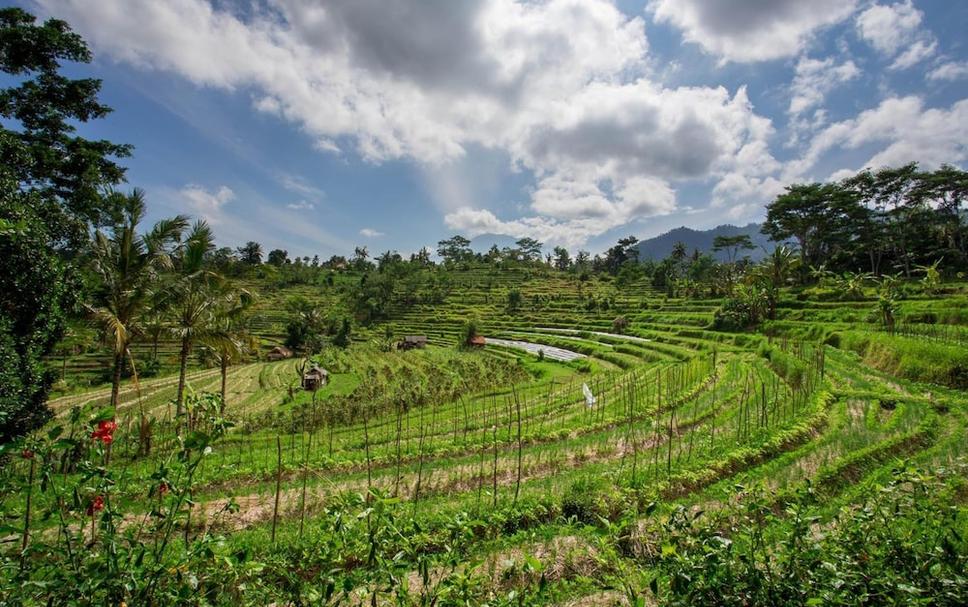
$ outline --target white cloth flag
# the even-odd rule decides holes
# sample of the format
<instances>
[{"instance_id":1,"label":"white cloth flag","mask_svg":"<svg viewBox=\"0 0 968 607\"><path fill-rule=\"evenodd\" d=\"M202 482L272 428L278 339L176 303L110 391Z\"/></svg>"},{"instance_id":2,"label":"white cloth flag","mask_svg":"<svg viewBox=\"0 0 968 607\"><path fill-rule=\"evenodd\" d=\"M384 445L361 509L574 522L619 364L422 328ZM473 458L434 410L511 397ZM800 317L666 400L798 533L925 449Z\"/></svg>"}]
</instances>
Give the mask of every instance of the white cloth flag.
<instances>
[{"instance_id":1,"label":"white cloth flag","mask_svg":"<svg viewBox=\"0 0 968 607\"><path fill-rule=\"evenodd\" d=\"M583 383L582 388L583 393L585 398L586 404L589 408L593 407L596 404L597 400L586 383Z\"/></svg>"}]
</instances>

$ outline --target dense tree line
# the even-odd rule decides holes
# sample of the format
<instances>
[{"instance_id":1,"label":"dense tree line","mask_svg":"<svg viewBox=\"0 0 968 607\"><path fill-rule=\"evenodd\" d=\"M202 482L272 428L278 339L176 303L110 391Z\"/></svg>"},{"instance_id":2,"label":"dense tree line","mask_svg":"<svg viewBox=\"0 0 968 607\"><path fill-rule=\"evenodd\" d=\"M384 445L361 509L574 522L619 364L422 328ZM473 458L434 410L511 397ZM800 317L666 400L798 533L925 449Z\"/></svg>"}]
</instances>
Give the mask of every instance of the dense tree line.
<instances>
[{"instance_id":1,"label":"dense tree line","mask_svg":"<svg viewBox=\"0 0 968 607\"><path fill-rule=\"evenodd\" d=\"M763 232L776 241L795 240L803 271L823 265L832 271L865 271L875 275L899 272L910 278L919 266L928 266L942 259L941 266L947 269L964 268L968 258L968 226L963 205L968 192L968 173L946 164L933 171L921 171L916 162L901 167L866 170L839 182L792 185L769 206Z\"/></svg>"}]
</instances>

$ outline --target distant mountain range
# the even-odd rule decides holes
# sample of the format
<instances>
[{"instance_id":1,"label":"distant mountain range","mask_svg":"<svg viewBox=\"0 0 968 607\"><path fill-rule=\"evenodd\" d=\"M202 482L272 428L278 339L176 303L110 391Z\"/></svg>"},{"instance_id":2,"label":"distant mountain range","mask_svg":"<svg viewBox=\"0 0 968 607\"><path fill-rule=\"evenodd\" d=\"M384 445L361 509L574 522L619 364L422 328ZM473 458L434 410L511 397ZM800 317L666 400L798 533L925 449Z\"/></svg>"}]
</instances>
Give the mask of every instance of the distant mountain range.
<instances>
[{"instance_id":1,"label":"distant mountain range","mask_svg":"<svg viewBox=\"0 0 968 607\"><path fill-rule=\"evenodd\" d=\"M745 226L721 225L709 230L696 230L685 227L679 227L658 236L640 241L636 246L639 250L639 259L643 261L651 259L657 261L669 256L677 242L681 241L685 244L687 252L690 256L695 248L704 253L711 253L718 261L727 261L726 252L712 252L713 242L716 236L733 236L747 234L757 249L750 251L741 251L738 257L749 256L754 262L762 259L776 246L766 236L760 233L761 224L751 223ZM505 235L485 234L471 239L470 247L474 252L485 253L494 244L499 248L514 247L516 239ZM544 253L552 251L550 246L545 248Z\"/></svg>"},{"instance_id":2,"label":"distant mountain range","mask_svg":"<svg viewBox=\"0 0 968 607\"><path fill-rule=\"evenodd\" d=\"M751 223L745 226L721 225L709 230L696 230L685 227L680 227L655 237L640 241L637 245L640 260L660 260L669 256L677 242L681 242L685 244L687 252L691 255L696 248L701 252L712 254L718 261L727 261L727 255L725 251L717 252L712 251L714 239L718 236L729 236L748 235L757 249L750 251L741 251L737 257L749 256L754 262L762 259L775 248L775 243L771 242L768 237L760 233L761 224Z\"/></svg>"}]
</instances>

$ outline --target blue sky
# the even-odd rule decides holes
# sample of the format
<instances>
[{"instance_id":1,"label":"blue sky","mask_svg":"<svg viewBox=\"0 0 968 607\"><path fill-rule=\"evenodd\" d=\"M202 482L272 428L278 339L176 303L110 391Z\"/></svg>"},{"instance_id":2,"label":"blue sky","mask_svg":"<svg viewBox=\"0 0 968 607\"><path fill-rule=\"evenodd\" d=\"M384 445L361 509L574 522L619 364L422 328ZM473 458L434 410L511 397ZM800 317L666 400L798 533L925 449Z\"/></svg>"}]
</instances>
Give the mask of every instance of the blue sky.
<instances>
[{"instance_id":1,"label":"blue sky","mask_svg":"<svg viewBox=\"0 0 968 607\"><path fill-rule=\"evenodd\" d=\"M919 161L926 166L968 163L968 55L963 34L968 23L968 1L742 0L620 0L410 0L97 0L30 0L22 5L38 15L65 19L90 42L96 62L71 71L104 79L102 99L116 110L106 119L84 127L84 135L134 144L134 156L127 160L129 184L147 190L152 220L180 212L205 217L213 224L221 243L234 246L251 239L301 255L349 254L355 245L409 253L452 234L522 236L597 252L628 233L646 238L680 225L701 228L759 220L765 204L791 182L837 178L863 168Z\"/></svg>"}]
</instances>

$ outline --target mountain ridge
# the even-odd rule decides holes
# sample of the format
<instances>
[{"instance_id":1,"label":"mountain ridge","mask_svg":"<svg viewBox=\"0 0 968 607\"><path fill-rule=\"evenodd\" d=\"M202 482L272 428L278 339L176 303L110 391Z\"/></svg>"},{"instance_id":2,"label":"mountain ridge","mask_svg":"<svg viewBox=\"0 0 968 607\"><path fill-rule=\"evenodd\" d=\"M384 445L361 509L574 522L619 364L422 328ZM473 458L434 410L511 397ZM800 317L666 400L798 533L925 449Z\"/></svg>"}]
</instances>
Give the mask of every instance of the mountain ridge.
<instances>
[{"instance_id":1,"label":"mountain ridge","mask_svg":"<svg viewBox=\"0 0 968 607\"><path fill-rule=\"evenodd\" d=\"M708 230L698 230L684 226L679 227L654 237L640 241L635 247L639 252L640 261L652 260L657 261L669 256L677 242L683 242L689 255L696 249L703 253L709 253L719 261L727 261L726 251L713 252L713 244L716 236L731 236L748 235L757 249L749 251L741 251L737 257L749 256L753 261L760 261L775 248L775 244L765 235L760 232L761 224L750 223L744 226L737 226L730 224L723 224Z\"/></svg>"}]
</instances>

